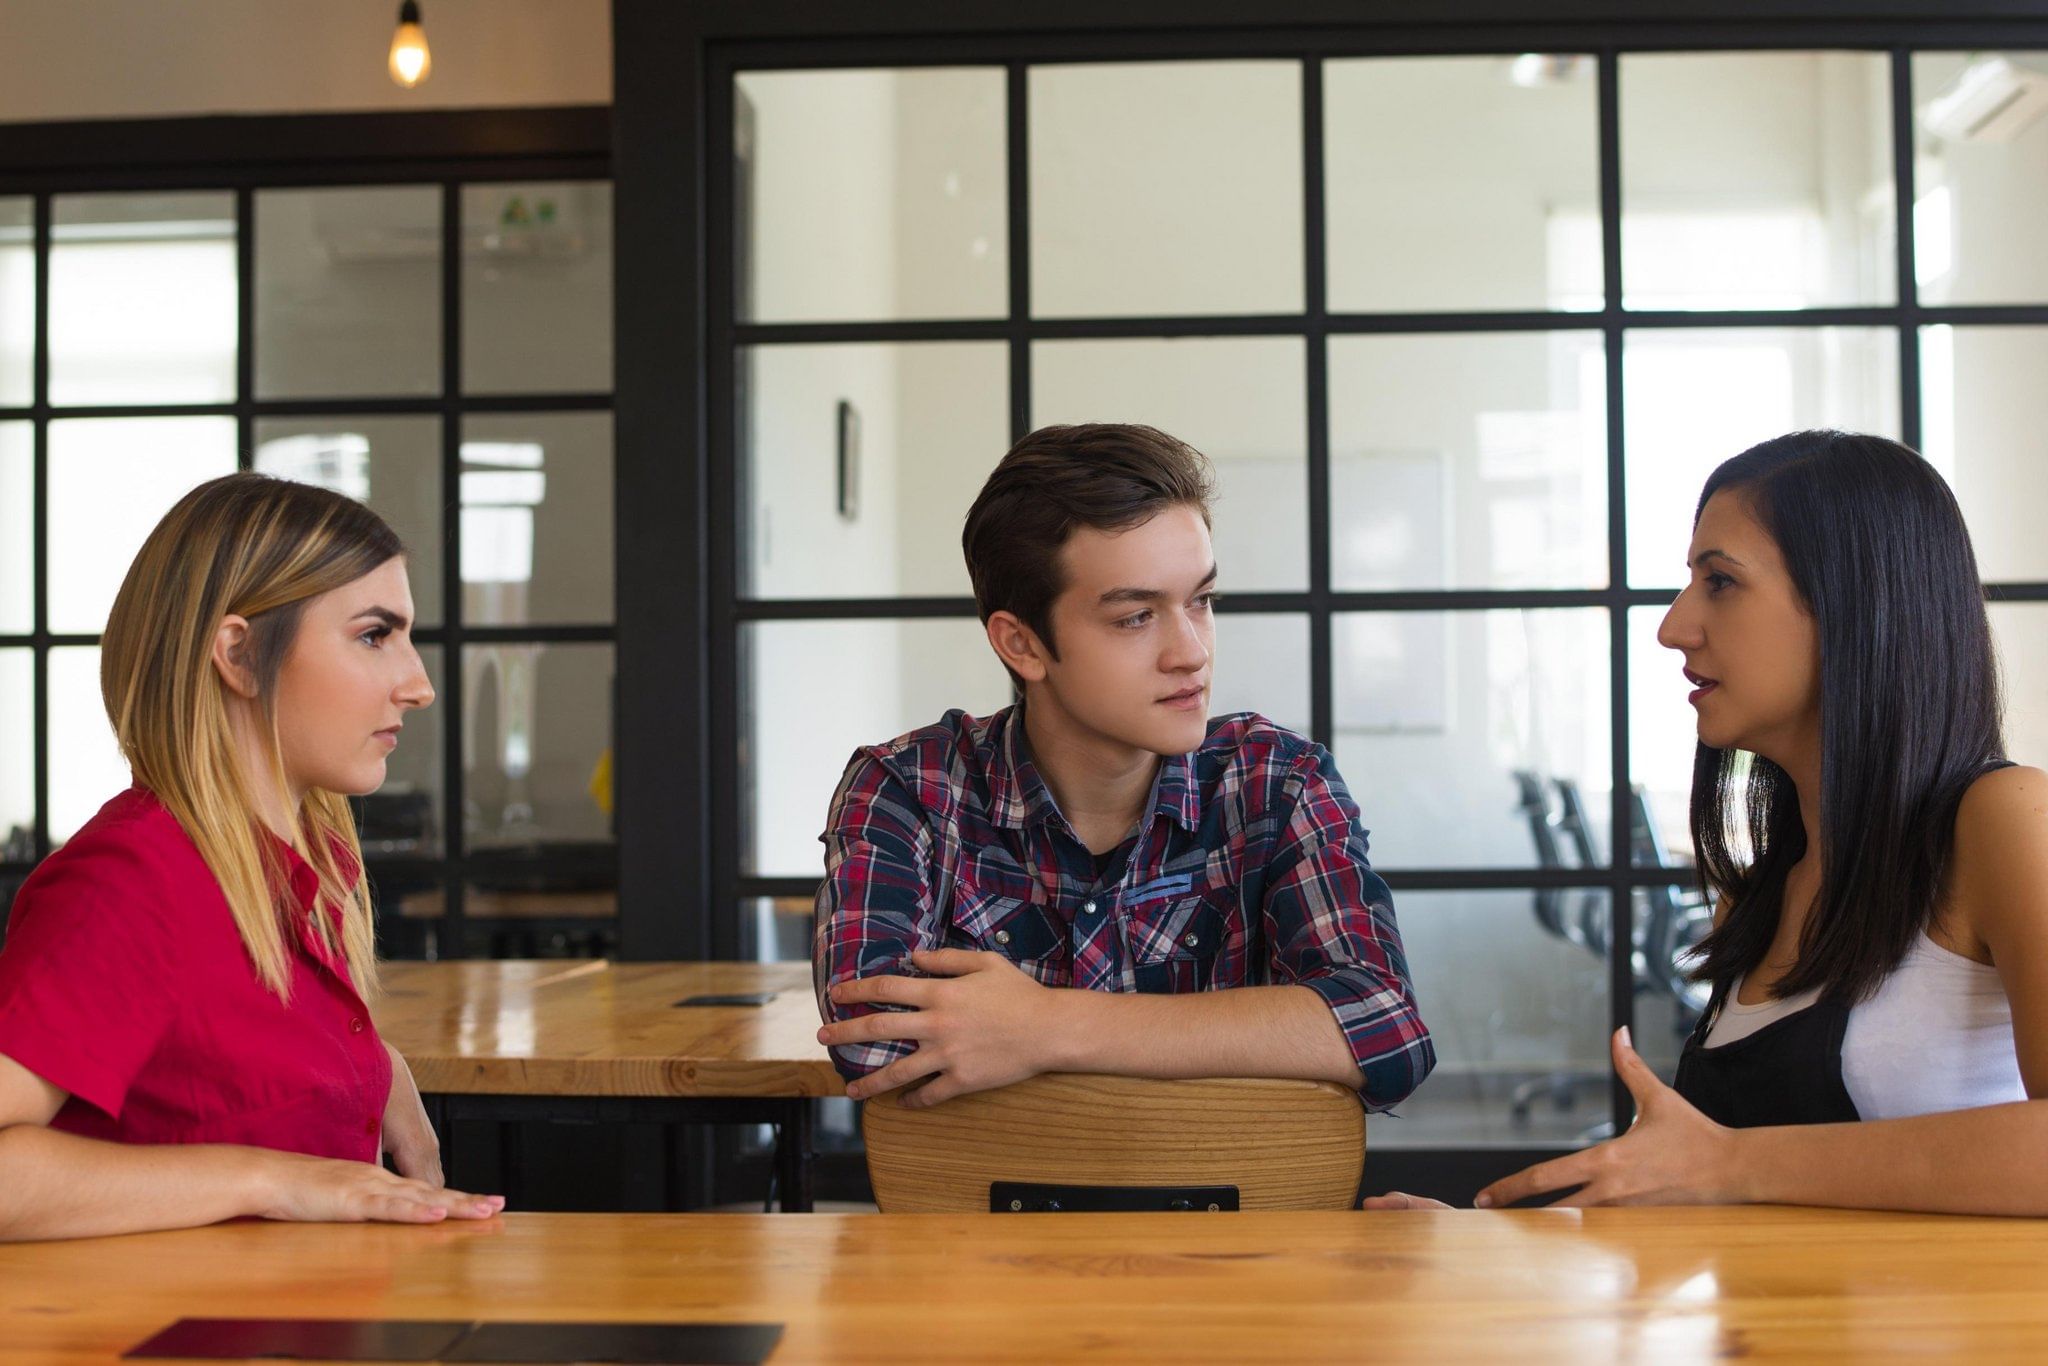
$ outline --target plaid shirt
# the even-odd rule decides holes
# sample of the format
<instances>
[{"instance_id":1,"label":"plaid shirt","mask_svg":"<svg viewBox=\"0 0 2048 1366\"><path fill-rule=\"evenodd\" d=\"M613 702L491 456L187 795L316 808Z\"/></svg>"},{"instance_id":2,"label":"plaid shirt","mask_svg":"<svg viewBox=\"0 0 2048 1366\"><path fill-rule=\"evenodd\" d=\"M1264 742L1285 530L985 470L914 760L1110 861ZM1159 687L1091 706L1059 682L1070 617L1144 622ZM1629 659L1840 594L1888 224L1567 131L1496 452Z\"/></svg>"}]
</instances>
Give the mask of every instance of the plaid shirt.
<instances>
[{"instance_id":1,"label":"plaid shirt","mask_svg":"<svg viewBox=\"0 0 2048 1366\"><path fill-rule=\"evenodd\" d=\"M1099 875L1097 860L1073 832L1025 751L1020 707L977 719L953 710L937 724L855 753L835 794L824 835L827 876L818 893L813 962L821 1012L828 1021L874 1009L833 1005L827 988L854 977L906 972L913 949L959 947L999 953L1044 985L1111 991L1192 992L1270 983L1305 985L1328 1002L1364 1078L1360 1093L1369 1108L1384 1109L1410 1094L1434 1067L1434 1047L1418 1012L1387 887L1367 863L1367 831L1326 750L1249 712L1214 720L1199 750L1161 763L1146 819ZM909 1042L885 1041L834 1048L841 1073L857 1077L914 1050Z\"/></svg>"}]
</instances>

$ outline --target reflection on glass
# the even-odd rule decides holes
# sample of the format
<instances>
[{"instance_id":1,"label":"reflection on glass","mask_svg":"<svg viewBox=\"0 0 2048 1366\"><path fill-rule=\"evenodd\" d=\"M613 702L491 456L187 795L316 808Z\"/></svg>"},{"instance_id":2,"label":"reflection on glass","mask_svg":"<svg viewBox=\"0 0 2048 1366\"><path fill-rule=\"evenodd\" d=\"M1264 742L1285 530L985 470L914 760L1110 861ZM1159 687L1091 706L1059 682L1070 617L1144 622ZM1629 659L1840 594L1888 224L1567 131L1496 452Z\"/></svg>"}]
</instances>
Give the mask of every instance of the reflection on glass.
<instances>
[{"instance_id":1,"label":"reflection on glass","mask_svg":"<svg viewBox=\"0 0 2048 1366\"><path fill-rule=\"evenodd\" d=\"M959 529L980 487L1010 444L1007 345L1000 342L762 346L740 351L743 471L742 592L754 597L967 596L972 592L960 551Z\"/></svg>"},{"instance_id":2,"label":"reflection on glass","mask_svg":"<svg viewBox=\"0 0 2048 1366\"><path fill-rule=\"evenodd\" d=\"M1639 330L1627 334L1624 344L1629 580L1635 586L1677 586L1686 580L1684 565L1698 497L1708 475L1722 462L1763 440L1796 430L1826 427L1897 437L1899 426L1897 333L1877 328Z\"/></svg>"},{"instance_id":3,"label":"reflection on glass","mask_svg":"<svg viewBox=\"0 0 2048 1366\"><path fill-rule=\"evenodd\" d=\"M738 903L741 944L740 958L745 961L772 962L809 962L811 951L814 898L804 897L747 898Z\"/></svg>"},{"instance_id":4,"label":"reflection on glass","mask_svg":"<svg viewBox=\"0 0 2048 1366\"><path fill-rule=\"evenodd\" d=\"M2005 710L2004 722L2007 754L2021 764L2048 768L2048 707L2043 707L2043 699L2048 697L2048 603L1993 603L1988 609L1998 657Z\"/></svg>"},{"instance_id":5,"label":"reflection on glass","mask_svg":"<svg viewBox=\"0 0 2048 1366\"><path fill-rule=\"evenodd\" d=\"M1008 313L1005 75L1001 68L742 72L735 80L736 237L739 247L736 308L740 319L760 322L995 317Z\"/></svg>"},{"instance_id":6,"label":"reflection on glass","mask_svg":"<svg viewBox=\"0 0 2048 1366\"><path fill-rule=\"evenodd\" d=\"M1555 309L1598 309L1601 305L1596 60L1584 54L1527 54L1520 56L1330 60L1324 69L1329 308L1341 312Z\"/></svg>"},{"instance_id":7,"label":"reflection on glass","mask_svg":"<svg viewBox=\"0 0 2048 1366\"><path fill-rule=\"evenodd\" d=\"M767 876L822 876L823 848L819 841L833 793L854 750L936 723L951 708L984 717L1011 701L1010 684L978 621L947 619L816 622L757 622L741 630L744 786L751 794L743 846L746 872Z\"/></svg>"},{"instance_id":8,"label":"reflection on glass","mask_svg":"<svg viewBox=\"0 0 2048 1366\"><path fill-rule=\"evenodd\" d=\"M255 386L262 398L433 394L442 389L440 189L435 186L263 190L255 195Z\"/></svg>"},{"instance_id":9,"label":"reflection on glass","mask_svg":"<svg viewBox=\"0 0 2048 1366\"><path fill-rule=\"evenodd\" d=\"M1286 60L1034 66L1029 73L1030 210L1032 313L1041 317L1279 313L1303 308L1302 123L1299 63Z\"/></svg>"},{"instance_id":10,"label":"reflection on glass","mask_svg":"<svg viewBox=\"0 0 2048 1366\"><path fill-rule=\"evenodd\" d=\"M2033 229L2048 207L2048 121L2041 118L2048 89L2048 55L2040 52L1915 53L1913 57L1915 277L1922 304L2020 304L2048 300L2048 265Z\"/></svg>"},{"instance_id":11,"label":"reflection on glass","mask_svg":"<svg viewBox=\"0 0 2048 1366\"><path fill-rule=\"evenodd\" d=\"M50 400L58 405L229 402L236 397L237 273L235 214L232 196L224 193L63 195L53 199L49 318Z\"/></svg>"},{"instance_id":12,"label":"reflection on glass","mask_svg":"<svg viewBox=\"0 0 2048 1366\"><path fill-rule=\"evenodd\" d=\"M33 523L34 496L32 424L25 422L0 422L0 634L25 633L33 629L34 558Z\"/></svg>"},{"instance_id":13,"label":"reflection on glass","mask_svg":"<svg viewBox=\"0 0 2048 1366\"><path fill-rule=\"evenodd\" d=\"M0 198L0 406L27 406L32 400L35 291L33 240L33 200L22 198Z\"/></svg>"},{"instance_id":14,"label":"reflection on glass","mask_svg":"<svg viewBox=\"0 0 2048 1366\"><path fill-rule=\"evenodd\" d=\"M25 649L0 650L0 754L6 757L0 764L0 862L28 862L35 857L33 838L35 803L33 751L33 653Z\"/></svg>"},{"instance_id":15,"label":"reflection on glass","mask_svg":"<svg viewBox=\"0 0 2048 1366\"><path fill-rule=\"evenodd\" d=\"M1658 644L1656 636L1667 607L1636 607L1628 613L1630 759L1634 784L1641 788L1654 818L1655 850L1635 850L1638 864L1658 861L1650 854L1660 854L1667 864L1689 863L1691 859L1688 813L1697 734L1696 713L1687 700L1692 686L1682 675L1683 656Z\"/></svg>"},{"instance_id":16,"label":"reflection on glass","mask_svg":"<svg viewBox=\"0 0 2048 1366\"><path fill-rule=\"evenodd\" d=\"M367 861L439 857L442 851L444 773L443 705L438 704L406 713L399 744L387 760L385 781L375 792L356 800L358 831ZM424 645L417 647L429 678L438 691L444 681L443 650L439 645Z\"/></svg>"},{"instance_id":17,"label":"reflection on glass","mask_svg":"<svg viewBox=\"0 0 2048 1366\"><path fill-rule=\"evenodd\" d=\"M1882 52L1740 52L1625 55L1620 62L1623 281L1626 306L1639 309L1743 309L1891 303L1896 297L1889 60Z\"/></svg>"},{"instance_id":18,"label":"reflection on glass","mask_svg":"<svg viewBox=\"0 0 2048 1366\"><path fill-rule=\"evenodd\" d=\"M1309 625L1307 617L1287 614L1225 613L1215 614L1215 650L1210 711L1212 717L1239 712L1256 712L1283 727L1305 735L1312 729L1310 696Z\"/></svg>"},{"instance_id":19,"label":"reflection on glass","mask_svg":"<svg viewBox=\"0 0 2048 1366\"><path fill-rule=\"evenodd\" d=\"M613 616L613 423L609 413L475 415L464 419L461 453L461 565L465 619L480 626L609 622Z\"/></svg>"},{"instance_id":20,"label":"reflection on glass","mask_svg":"<svg viewBox=\"0 0 2048 1366\"><path fill-rule=\"evenodd\" d=\"M99 647L54 647L48 657L49 830L53 843L62 844L106 803L132 783L129 769L120 754L101 696Z\"/></svg>"},{"instance_id":21,"label":"reflection on glass","mask_svg":"<svg viewBox=\"0 0 2048 1366\"><path fill-rule=\"evenodd\" d=\"M2040 456L2040 433L2048 411L2039 380L2048 359L2048 327L1941 326L1923 328L1920 334L1923 452L1953 487L1970 529L1980 572L1988 582L2048 580L2048 539L2040 534L2040 510L2048 501L2048 463Z\"/></svg>"},{"instance_id":22,"label":"reflection on glass","mask_svg":"<svg viewBox=\"0 0 2048 1366\"><path fill-rule=\"evenodd\" d=\"M517 644L465 645L463 657L465 800L465 838L471 850L494 849L568 859L614 841L610 753L613 737L613 647L608 644Z\"/></svg>"},{"instance_id":23,"label":"reflection on glass","mask_svg":"<svg viewBox=\"0 0 2048 1366\"><path fill-rule=\"evenodd\" d=\"M167 510L198 483L236 470L236 425L229 417L84 419L52 422L48 438L48 580L50 629L60 633L99 633L136 551Z\"/></svg>"},{"instance_id":24,"label":"reflection on glass","mask_svg":"<svg viewBox=\"0 0 2048 1366\"><path fill-rule=\"evenodd\" d=\"M1592 841L1592 861L1605 861L1611 770L1608 616L1598 609L1502 610L1441 613L1340 613L1333 619L1335 754L1372 833L1373 860L1383 867L1531 867L1543 864L1544 810L1565 800L1560 784L1568 787ZM1533 809L1529 783L1539 789L1544 809ZM1590 861L1579 851L1568 851L1570 864Z\"/></svg>"},{"instance_id":25,"label":"reflection on glass","mask_svg":"<svg viewBox=\"0 0 2048 1366\"><path fill-rule=\"evenodd\" d=\"M462 328L463 389L471 393L608 391L612 386L612 190L607 182L476 184L463 187Z\"/></svg>"},{"instance_id":26,"label":"reflection on glass","mask_svg":"<svg viewBox=\"0 0 2048 1366\"><path fill-rule=\"evenodd\" d=\"M425 416L351 417L263 419L256 422L253 467L255 471L335 490L366 503L390 524L406 546L408 575L419 623L438 624L442 615L441 554L440 419Z\"/></svg>"},{"instance_id":27,"label":"reflection on glass","mask_svg":"<svg viewBox=\"0 0 2048 1366\"><path fill-rule=\"evenodd\" d=\"M1591 332L1332 337L1330 344L1332 578L1338 589L1597 587L1606 584L1605 381L1601 340Z\"/></svg>"},{"instance_id":28,"label":"reflection on glass","mask_svg":"<svg viewBox=\"0 0 2048 1366\"><path fill-rule=\"evenodd\" d=\"M1580 902L1610 897L1605 889L1521 891L1402 892L1395 895L1396 912L1419 1004L1431 1030L1438 1057L1437 1068L1392 1122L1375 1119L1371 1143L1377 1148L1533 1146L1584 1143L1596 1127L1611 1120L1610 1070L1607 1056L1608 966L1604 956L1555 928L1580 919Z\"/></svg>"},{"instance_id":29,"label":"reflection on glass","mask_svg":"<svg viewBox=\"0 0 2048 1366\"><path fill-rule=\"evenodd\" d=\"M1306 518L1305 348L1299 337L1045 341L1032 345L1032 424L1100 422L1140 423L1158 427L1201 450L1214 463L1218 494L1211 518L1222 591L1303 588L1307 583Z\"/></svg>"}]
</instances>

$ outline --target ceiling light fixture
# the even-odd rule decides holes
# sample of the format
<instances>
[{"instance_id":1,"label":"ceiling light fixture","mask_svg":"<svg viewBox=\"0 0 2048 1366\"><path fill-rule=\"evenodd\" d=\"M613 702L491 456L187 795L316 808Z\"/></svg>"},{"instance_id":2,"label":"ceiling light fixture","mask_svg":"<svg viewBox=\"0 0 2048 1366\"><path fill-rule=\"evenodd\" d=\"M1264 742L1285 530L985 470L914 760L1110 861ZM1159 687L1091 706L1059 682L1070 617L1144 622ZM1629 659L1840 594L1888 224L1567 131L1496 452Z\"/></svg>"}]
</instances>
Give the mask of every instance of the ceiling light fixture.
<instances>
[{"instance_id":1,"label":"ceiling light fixture","mask_svg":"<svg viewBox=\"0 0 2048 1366\"><path fill-rule=\"evenodd\" d=\"M431 57L421 23L420 9L417 0L404 0L399 9L398 24L389 53L388 66L393 80L401 86L410 89L426 79L431 70Z\"/></svg>"}]
</instances>

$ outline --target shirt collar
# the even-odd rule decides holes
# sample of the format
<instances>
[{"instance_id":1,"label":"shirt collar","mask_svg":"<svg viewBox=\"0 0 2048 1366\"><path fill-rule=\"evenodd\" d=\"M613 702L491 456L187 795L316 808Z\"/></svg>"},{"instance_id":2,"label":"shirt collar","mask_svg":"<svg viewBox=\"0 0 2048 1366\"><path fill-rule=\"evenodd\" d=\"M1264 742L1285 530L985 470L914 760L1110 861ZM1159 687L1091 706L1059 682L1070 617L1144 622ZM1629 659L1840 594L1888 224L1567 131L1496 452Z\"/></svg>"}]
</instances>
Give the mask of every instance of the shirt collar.
<instances>
[{"instance_id":1,"label":"shirt collar","mask_svg":"<svg viewBox=\"0 0 2048 1366\"><path fill-rule=\"evenodd\" d=\"M1004 713L990 765L991 821L999 827L1023 829L1059 814L1057 804L1025 748L1023 703L1019 701ZM1151 808L1155 815L1169 818L1191 834L1199 830L1201 807L1190 754L1167 755L1155 776Z\"/></svg>"}]
</instances>

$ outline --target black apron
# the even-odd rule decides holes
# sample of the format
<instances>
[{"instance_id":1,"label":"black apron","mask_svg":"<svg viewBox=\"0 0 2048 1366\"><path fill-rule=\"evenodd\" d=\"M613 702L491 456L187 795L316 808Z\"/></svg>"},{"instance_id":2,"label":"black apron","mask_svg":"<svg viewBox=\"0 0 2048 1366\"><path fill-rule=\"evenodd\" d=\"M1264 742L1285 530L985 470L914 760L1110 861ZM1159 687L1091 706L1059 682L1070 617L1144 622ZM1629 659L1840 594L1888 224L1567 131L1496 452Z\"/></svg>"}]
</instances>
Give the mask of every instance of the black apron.
<instances>
[{"instance_id":1,"label":"black apron","mask_svg":"<svg viewBox=\"0 0 2048 1366\"><path fill-rule=\"evenodd\" d=\"M1737 1128L1859 1121L1860 1117L1842 1078L1842 1046L1850 1012L1849 1004L1826 997L1731 1043L1709 1048L1704 1043L1720 1002L1702 1014L1681 1054L1673 1088L1715 1123Z\"/></svg>"}]
</instances>

